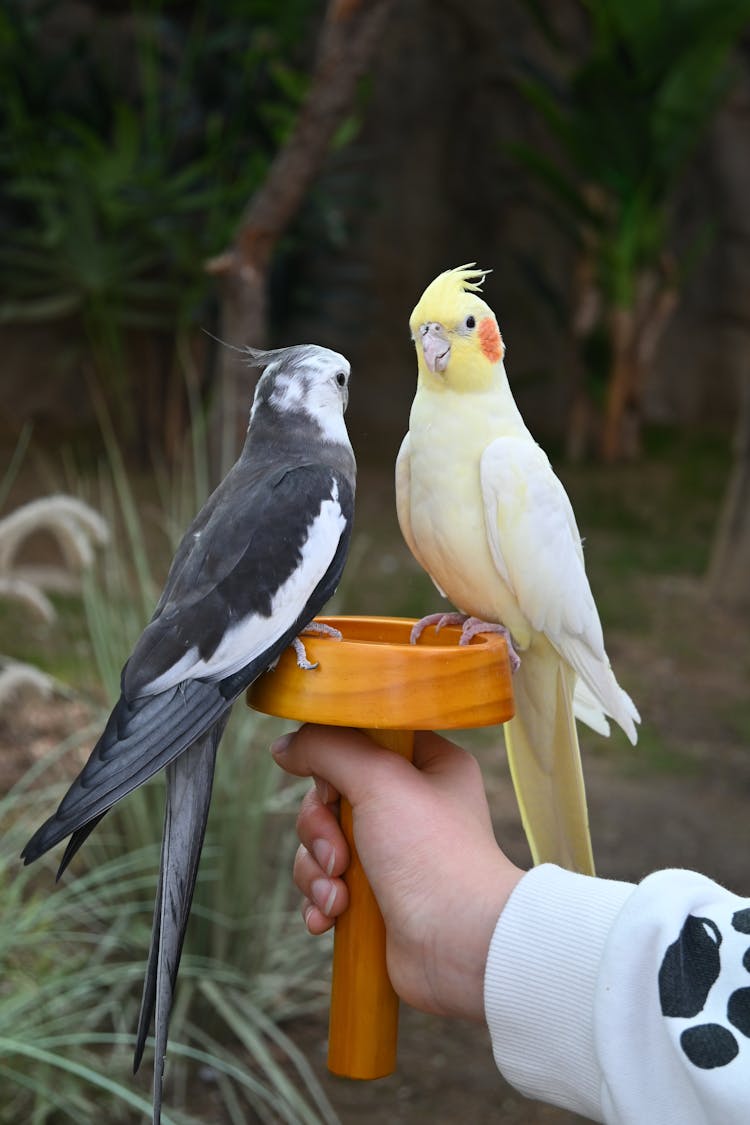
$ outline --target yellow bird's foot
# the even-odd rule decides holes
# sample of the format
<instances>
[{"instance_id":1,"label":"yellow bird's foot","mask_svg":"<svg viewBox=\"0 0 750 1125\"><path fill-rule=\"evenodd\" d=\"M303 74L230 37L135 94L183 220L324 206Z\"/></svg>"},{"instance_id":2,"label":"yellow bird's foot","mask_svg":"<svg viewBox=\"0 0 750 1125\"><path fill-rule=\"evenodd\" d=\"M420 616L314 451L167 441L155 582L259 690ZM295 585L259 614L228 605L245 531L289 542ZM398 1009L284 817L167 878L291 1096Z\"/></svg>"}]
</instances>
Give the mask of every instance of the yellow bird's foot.
<instances>
[{"instance_id":1,"label":"yellow bird's foot","mask_svg":"<svg viewBox=\"0 0 750 1125\"><path fill-rule=\"evenodd\" d=\"M437 634L446 624L461 625L468 620L467 615L456 612L440 613L441 612L428 615L419 620L412 628L410 636L410 644L416 644L425 629L434 625Z\"/></svg>"},{"instance_id":2,"label":"yellow bird's foot","mask_svg":"<svg viewBox=\"0 0 750 1125\"><path fill-rule=\"evenodd\" d=\"M321 622L313 621L304 628L301 633L291 642L296 654L298 668L305 670L312 670L318 667L318 662L313 663L308 660L304 644L300 637L304 635L320 635L327 636L335 640L342 640L342 633L333 627Z\"/></svg>"},{"instance_id":3,"label":"yellow bird's foot","mask_svg":"<svg viewBox=\"0 0 750 1125\"><path fill-rule=\"evenodd\" d=\"M475 617L465 617L463 620L462 633L459 645L463 646L469 644L473 637L479 634L488 632L497 633L505 637L512 674L516 672L520 666L521 662L514 646L510 632L506 627L498 623L484 621Z\"/></svg>"}]
</instances>

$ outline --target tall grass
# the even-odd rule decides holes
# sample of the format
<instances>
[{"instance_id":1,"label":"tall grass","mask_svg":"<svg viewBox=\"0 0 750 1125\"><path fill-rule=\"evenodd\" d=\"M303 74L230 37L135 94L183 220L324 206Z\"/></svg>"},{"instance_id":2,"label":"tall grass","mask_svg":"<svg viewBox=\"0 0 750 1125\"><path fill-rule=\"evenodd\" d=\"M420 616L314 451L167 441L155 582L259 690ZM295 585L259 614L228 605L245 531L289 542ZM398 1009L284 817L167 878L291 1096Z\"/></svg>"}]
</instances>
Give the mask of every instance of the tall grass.
<instances>
[{"instance_id":1,"label":"tall grass","mask_svg":"<svg viewBox=\"0 0 750 1125\"><path fill-rule=\"evenodd\" d=\"M84 603L98 711L90 728L24 779L0 804L5 839L0 864L0 958L4 966L0 995L0 1121L125 1120L149 1111L150 1056L135 1081L132 1077L133 1036L148 945L163 817L163 780L158 778L113 808L87 842L60 886L50 885L55 862L19 872L15 857L34 826L52 810L75 769L85 758L118 694L120 669L154 605L163 576L151 559L169 555L175 533L186 526L201 488L187 472L179 486L162 481L162 491L174 497L165 508L151 496L148 506L138 502L113 443L109 469L99 480L95 500L115 531L99 568L86 577ZM271 721L249 712L239 700L221 744L207 833L170 1028L165 1087L165 1122L196 1122L196 1094L206 1102L208 1118L245 1125L248 1120L315 1124L337 1120L308 1064L279 1024L321 1006L326 993L324 949L308 940L298 920L290 873L294 846L293 817L301 789L283 780L265 749L275 730ZM156 526L163 529L164 542L154 544Z\"/></svg>"},{"instance_id":2,"label":"tall grass","mask_svg":"<svg viewBox=\"0 0 750 1125\"><path fill-rule=\"evenodd\" d=\"M0 996L0 1121L41 1123L59 1115L68 1120L88 1120L105 1111L112 1121L126 1120L129 1110L149 1110L146 1097L123 1080L126 1036L122 1016L130 1010L136 965L124 955L146 930L138 910L147 892L143 884L142 853L124 855L53 892L37 869L19 869L17 856L30 828L61 794L47 777L53 765L93 732L87 731L32 771L0 802L3 848L0 854L0 961L2 968Z\"/></svg>"}]
</instances>

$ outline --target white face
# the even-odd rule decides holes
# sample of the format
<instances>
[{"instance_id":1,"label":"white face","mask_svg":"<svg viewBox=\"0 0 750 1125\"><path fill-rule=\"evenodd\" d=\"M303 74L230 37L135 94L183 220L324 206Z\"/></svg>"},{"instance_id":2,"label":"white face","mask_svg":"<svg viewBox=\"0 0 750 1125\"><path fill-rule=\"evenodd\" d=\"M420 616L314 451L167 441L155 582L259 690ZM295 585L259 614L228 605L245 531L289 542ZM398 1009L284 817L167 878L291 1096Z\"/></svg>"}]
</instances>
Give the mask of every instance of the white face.
<instances>
[{"instance_id":1,"label":"white face","mask_svg":"<svg viewBox=\"0 0 750 1125\"><path fill-rule=\"evenodd\" d=\"M350 444L343 417L348 401L348 388L351 366L345 356L314 344L300 348L289 349L289 356L279 354L279 358L267 366L263 381L272 381L273 387L268 397L269 405L279 411L305 412L315 420L327 440Z\"/></svg>"},{"instance_id":2,"label":"white face","mask_svg":"<svg viewBox=\"0 0 750 1125\"><path fill-rule=\"evenodd\" d=\"M310 350L302 362L297 362L288 374L281 371L274 377L274 389L268 402L276 408L282 410L304 410L320 421L326 416L334 414L344 415L348 401L348 386L350 374L350 364L342 355L324 348L310 346Z\"/></svg>"}]
</instances>

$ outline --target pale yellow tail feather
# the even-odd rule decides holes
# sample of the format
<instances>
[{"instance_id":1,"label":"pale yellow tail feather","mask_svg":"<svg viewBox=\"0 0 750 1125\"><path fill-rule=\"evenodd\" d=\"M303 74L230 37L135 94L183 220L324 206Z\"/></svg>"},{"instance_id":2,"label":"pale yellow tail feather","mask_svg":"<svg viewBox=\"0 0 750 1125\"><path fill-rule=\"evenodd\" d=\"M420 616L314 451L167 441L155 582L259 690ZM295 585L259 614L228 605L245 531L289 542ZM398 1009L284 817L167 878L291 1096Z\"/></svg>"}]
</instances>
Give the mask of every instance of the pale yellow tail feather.
<instances>
[{"instance_id":1,"label":"pale yellow tail feather","mask_svg":"<svg viewBox=\"0 0 750 1125\"><path fill-rule=\"evenodd\" d=\"M516 715L504 728L509 765L523 824L535 863L552 862L571 870L594 875L594 863L589 832L585 790L573 706L574 675L545 640L541 637L522 657L521 667L514 677Z\"/></svg>"}]
</instances>

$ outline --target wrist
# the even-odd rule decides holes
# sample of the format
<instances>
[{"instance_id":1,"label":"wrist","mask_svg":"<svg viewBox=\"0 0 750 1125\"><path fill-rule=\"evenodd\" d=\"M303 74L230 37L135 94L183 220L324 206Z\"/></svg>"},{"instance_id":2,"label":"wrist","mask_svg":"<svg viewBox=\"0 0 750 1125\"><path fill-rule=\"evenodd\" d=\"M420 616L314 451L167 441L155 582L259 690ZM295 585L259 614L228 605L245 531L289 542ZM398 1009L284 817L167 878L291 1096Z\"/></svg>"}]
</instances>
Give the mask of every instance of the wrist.
<instances>
[{"instance_id":1,"label":"wrist","mask_svg":"<svg viewBox=\"0 0 750 1125\"><path fill-rule=\"evenodd\" d=\"M435 998L441 1014L483 1023L485 1019L484 984L486 964L490 946L498 921L511 894L525 872L512 864L497 847L494 855L472 869L466 884L463 904L456 910L453 925L444 927L440 945L435 947L430 974L435 986Z\"/></svg>"}]
</instances>

